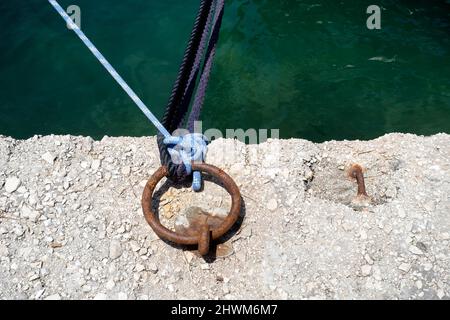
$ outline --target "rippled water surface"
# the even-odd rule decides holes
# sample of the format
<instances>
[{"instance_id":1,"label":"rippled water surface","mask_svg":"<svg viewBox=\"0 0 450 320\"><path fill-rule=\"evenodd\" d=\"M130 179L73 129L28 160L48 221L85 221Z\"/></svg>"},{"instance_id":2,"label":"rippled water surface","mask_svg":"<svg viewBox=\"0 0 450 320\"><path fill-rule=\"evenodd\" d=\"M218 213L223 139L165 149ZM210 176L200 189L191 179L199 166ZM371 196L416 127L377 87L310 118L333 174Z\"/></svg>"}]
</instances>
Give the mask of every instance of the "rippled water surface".
<instances>
[{"instance_id":1,"label":"rippled water surface","mask_svg":"<svg viewBox=\"0 0 450 320\"><path fill-rule=\"evenodd\" d=\"M393 131L427 134L450 131L450 2L404 0L362 1L228 0L218 52L202 116L205 128L279 128L281 137L297 137L320 141L332 139L368 139ZM94 137L128 135L137 136L154 134L155 130L137 108L74 34L66 29L63 21L46 0L12 1L0 1L0 134L23 138L38 134L63 134L90 135ZM100 0L60 0L64 8L73 3L81 7L82 15L82 28L85 32L158 117L162 116L197 9L198 1L187 0L132 0L122 1ZM374 2L382 7L382 30L366 29L366 7Z\"/></svg>"}]
</instances>

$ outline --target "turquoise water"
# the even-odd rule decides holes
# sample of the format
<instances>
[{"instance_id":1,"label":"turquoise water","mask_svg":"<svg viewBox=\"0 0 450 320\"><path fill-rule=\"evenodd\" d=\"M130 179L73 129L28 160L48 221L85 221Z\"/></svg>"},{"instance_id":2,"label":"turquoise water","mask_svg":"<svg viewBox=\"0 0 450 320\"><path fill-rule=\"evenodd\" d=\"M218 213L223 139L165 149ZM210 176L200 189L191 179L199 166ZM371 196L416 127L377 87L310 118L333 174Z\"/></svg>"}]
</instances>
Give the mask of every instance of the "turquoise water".
<instances>
[{"instance_id":1,"label":"turquoise water","mask_svg":"<svg viewBox=\"0 0 450 320\"><path fill-rule=\"evenodd\" d=\"M298 137L318 141L333 139L368 139L393 131L427 134L450 131L450 1L371 1L228 0L219 47L203 112L204 128L279 128L281 137ZM0 134L23 138L38 134L63 134L90 135L94 137L127 135L138 136L155 134L155 130L121 89L72 32L67 30L63 21L46 0L11 1L0 1ZM141 98L160 118L163 113L197 9L198 1L174 0L135 0L121 1L101 0L59 1L64 8L73 3L81 7L82 15L82 29ZM367 30L365 10L370 3L382 6L382 30Z\"/></svg>"}]
</instances>

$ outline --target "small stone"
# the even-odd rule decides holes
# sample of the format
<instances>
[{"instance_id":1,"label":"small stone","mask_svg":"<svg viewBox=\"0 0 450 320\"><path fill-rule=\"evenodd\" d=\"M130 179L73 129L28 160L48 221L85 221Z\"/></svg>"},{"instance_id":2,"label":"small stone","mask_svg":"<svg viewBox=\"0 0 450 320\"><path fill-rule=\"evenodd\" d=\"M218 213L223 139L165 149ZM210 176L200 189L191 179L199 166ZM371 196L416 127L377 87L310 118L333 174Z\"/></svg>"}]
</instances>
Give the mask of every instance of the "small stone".
<instances>
[{"instance_id":1,"label":"small stone","mask_svg":"<svg viewBox=\"0 0 450 320\"><path fill-rule=\"evenodd\" d=\"M55 294L47 296L44 300L61 300L61 298L59 294Z\"/></svg>"},{"instance_id":2,"label":"small stone","mask_svg":"<svg viewBox=\"0 0 450 320\"><path fill-rule=\"evenodd\" d=\"M5 185L4 187L6 192L11 193L12 193L17 190L21 183L21 181L16 177L11 177L6 180Z\"/></svg>"},{"instance_id":3,"label":"small stone","mask_svg":"<svg viewBox=\"0 0 450 320\"><path fill-rule=\"evenodd\" d=\"M411 264L405 263L401 263L403 264L400 264L398 268L405 273L408 273L411 267Z\"/></svg>"},{"instance_id":4,"label":"small stone","mask_svg":"<svg viewBox=\"0 0 450 320\"><path fill-rule=\"evenodd\" d=\"M120 242L116 240L112 240L114 241L111 241L109 251L109 257L114 260L115 259L119 258L122 254L122 250Z\"/></svg>"},{"instance_id":5,"label":"small stone","mask_svg":"<svg viewBox=\"0 0 450 320\"><path fill-rule=\"evenodd\" d=\"M422 242L417 241L419 242L416 243L416 247L423 252L427 252L428 249L426 245Z\"/></svg>"},{"instance_id":6,"label":"small stone","mask_svg":"<svg viewBox=\"0 0 450 320\"><path fill-rule=\"evenodd\" d=\"M101 160L99 159L95 159L92 161L91 168L96 171L100 168L101 164Z\"/></svg>"},{"instance_id":7,"label":"small stone","mask_svg":"<svg viewBox=\"0 0 450 320\"><path fill-rule=\"evenodd\" d=\"M276 210L278 206L277 201L276 199L270 199L267 204L267 209L271 211L275 211Z\"/></svg>"},{"instance_id":8,"label":"small stone","mask_svg":"<svg viewBox=\"0 0 450 320\"><path fill-rule=\"evenodd\" d=\"M3 244L0 244L0 257L7 257L9 255L9 251L7 247Z\"/></svg>"},{"instance_id":9,"label":"small stone","mask_svg":"<svg viewBox=\"0 0 450 320\"><path fill-rule=\"evenodd\" d=\"M148 249L146 248L141 248L138 253L142 256L147 254L148 253Z\"/></svg>"},{"instance_id":10,"label":"small stone","mask_svg":"<svg viewBox=\"0 0 450 320\"><path fill-rule=\"evenodd\" d=\"M80 166L84 169L86 169L91 165L86 161L82 161L84 162L81 162Z\"/></svg>"},{"instance_id":11,"label":"small stone","mask_svg":"<svg viewBox=\"0 0 450 320\"><path fill-rule=\"evenodd\" d=\"M137 264L135 268L137 272L141 272L145 270L145 266L141 264Z\"/></svg>"},{"instance_id":12,"label":"small stone","mask_svg":"<svg viewBox=\"0 0 450 320\"><path fill-rule=\"evenodd\" d=\"M107 300L107 295L104 293L98 293L98 295L97 293L93 299L94 300Z\"/></svg>"},{"instance_id":13,"label":"small stone","mask_svg":"<svg viewBox=\"0 0 450 320\"><path fill-rule=\"evenodd\" d=\"M369 265L365 265L361 267L361 271L362 275L366 277L370 275L372 271L372 267Z\"/></svg>"},{"instance_id":14,"label":"small stone","mask_svg":"<svg viewBox=\"0 0 450 320\"><path fill-rule=\"evenodd\" d=\"M82 290L84 293L88 293L93 289L88 285L84 286L83 286Z\"/></svg>"},{"instance_id":15,"label":"small stone","mask_svg":"<svg viewBox=\"0 0 450 320\"><path fill-rule=\"evenodd\" d=\"M201 264L201 266L200 266L202 270L210 270L210 268L209 264Z\"/></svg>"},{"instance_id":16,"label":"small stone","mask_svg":"<svg viewBox=\"0 0 450 320\"><path fill-rule=\"evenodd\" d=\"M25 187L25 186L20 186L17 190L18 193L23 194L28 191L27 190Z\"/></svg>"},{"instance_id":17,"label":"small stone","mask_svg":"<svg viewBox=\"0 0 450 320\"><path fill-rule=\"evenodd\" d=\"M35 222L39 219L40 215L41 214L37 211L33 210L27 206L23 206L21 210L21 216L24 218L28 218L30 221Z\"/></svg>"},{"instance_id":18,"label":"small stone","mask_svg":"<svg viewBox=\"0 0 450 320\"><path fill-rule=\"evenodd\" d=\"M222 288L222 290L225 295L230 293L230 288L229 290L228 284L224 284Z\"/></svg>"},{"instance_id":19,"label":"small stone","mask_svg":"<svg viewBox=\"0 0 450 320\"><path fill-rule=\"evenodd\" d=\"M65 190L69 189L70 185L70 182L67 180L65 180L63 184L63 186L64 190Z\"/></svg>"},{"instance_id":20,"label":"small stone","mask_svg":"<svg viewBox=\"0 0 450 320\"><path fill-rule=\"evenodd\" d=\"M127 176L131 173L131 169L130 166L126 166L121 169L121 173L125 176Z\"/></svg>"},{"instance_id":21,"label":"small stone","mask_svg":"<svg viewBox=\"0 0 450 320\"><path fill-rule=\"evenodd\" d=\"M432 263L425 263L424 266L424 270L426 271L430 271L433 267Z\"/></svg>"},{"instance_id":22,"label":"small stone","mask_svg":"<svg viewBox=\"0 0 450 320\"><path fill-rule=\"evenodd\" d=\"M344 231L348 232L352 230L353 230L354 226L350 222L344 221L342 224L342 229L343 227Z\"/></svg>"},{"instance_id":23,"label":"small stone","mask_svg":"<svg viewBox=\"0 0 450 320\"><path fill-rule=\"evenodd\" d=\"M413 245L409 247L409 251L414 254L417 255L423 255L422 249L421 251L418 247L417 247Z\"/></svg>"},{"instance_id":24,"label":"small stone","mask_svg":"<svg viewBox=\"0 0 450 320\"><path fill-rule=\"evenodd\" d=\"M13 230L14 234L19 237L21 236L25 233L25 229L22 226L18 225L20 226L16 226Z\"/></svg>"},{"instance_id":25,"label":"small stone","mask_svg":"<svg viewBox=\"0 0 450 320\"><path fill-rule=\"evenodd\" d=\"M156 274L158 272L158 268L156 264L154 263L150 263L148 266L148 270L154 274Z\"/></svg>"},{"instance_id":26,"label":"small stone","mask_svg":"<svg viewBox=\"0 0 450 320\"><path fill-rule=\"evenodd\" d=\"M360 232L360 237L362 240L366 240L368 238L367 233L364 229L361 229Z\"/></svg>"},{"instance_id":27,"label":"small stone","mask_svg":"<svg viewBox=\"0 0 450 320\"><path fill-rule=\"evenodd\" d=\"M419 290L422 289L423 285L422 281L419 280L415 282L416 286Z\"/></svg>"},{"instance_id":28,"label":"small stone","mask_svg":"<svg viewBox=\"0 0 450 320\"><path fill-rule=\"evenodd\" d=\"M437 292L437 295L439 299L441 299L445 296L445 292L441 289L440 288Z\"/></svg>"},{"instance_id":29,"label":"small stone","mask_svg":"<svg viewBox=\"0 0 450 320\"><path fill-rule=\"evenodd\" d=\"M52 165L53 165L56 158L54 155L49 152L47 152L41 156L43 160Z\"/></svg>"},{"instance_id":30,"label":"small stone","mask_svg":"<svg viewBox=\"0 0 450 320\"><path fill-rule=\"evenodd\" d=\"M92 214L88 214L84 220L85 225L86 224L90 224L96 221L95 215L94 217Z\"/></svg>"},{"instance_id":31,"label":"small stone","mask_svg":"<svg viewBox=\"0 0 450 320\"><path fill-rule=\"evenodd\" d=\"M370 265L373 265L374 261L373 260L370 256L369 254L365 254L364 259L365 257L366 262Z\"/></svg>"},{"instance_id":32,"label":"small stone","mask_svg":"<svg viewBox=\"0 0 450 320\"><path fill-rule=\"evenodd\" d=\"M423 206L427 211L431 213L432 212L434 211L436 206L434 202L435 201L428 201L423 204Z\"/></svg>"},{"instance_id":33,"label":"small stone","mask_svg":"<svg viewBox=\"0 0 450 320\"><path fill-rule=\"evenodd\" d=\"M142 180L139 184L140 187L144 188L146 186L147 182L147 180Z\"/></svg>"},{"instance_id":34,"label":"small stone","mask_svg":"<svg viewBox=\"0 0 450 320\"><path fill-rule=\"evenodd\" d=\"M46 289L44 288L45 289L38 290L35 294L35 299L39 299L44 293Z\"/></svg>"},{"instance_id":35,"label":"small stone","mask_svg":"<svg viewBox=\"0 0 450 320\"><path fill-rule=\"evenodd\" d=\"M111 290L114 288L115 284L115 283L111 278L106 284L106 286L105 284L106 289Z\"/></svg>"},{"instance_id":36,"label":"small stone","mask_svg":"<svg viewBox=\"0 0 450 320\"><path fill-rule=\"evenodd\" d=\"M139 251L140 247L138 243L136 241L132 240L131 242L130 240L130 247L133 252L135 252Z\"/></svg>"},{"instance_id":37,"label":"small stone","mask_svg":"<svg viewBox=\"0 0 450 320\"><path fill-rule=\"evenodd\" d=\"M185 251L184 254L188 263L191 263L192 259L193 261L194 255L193 253L189 251Z\"/></svg>"}]
</instances>

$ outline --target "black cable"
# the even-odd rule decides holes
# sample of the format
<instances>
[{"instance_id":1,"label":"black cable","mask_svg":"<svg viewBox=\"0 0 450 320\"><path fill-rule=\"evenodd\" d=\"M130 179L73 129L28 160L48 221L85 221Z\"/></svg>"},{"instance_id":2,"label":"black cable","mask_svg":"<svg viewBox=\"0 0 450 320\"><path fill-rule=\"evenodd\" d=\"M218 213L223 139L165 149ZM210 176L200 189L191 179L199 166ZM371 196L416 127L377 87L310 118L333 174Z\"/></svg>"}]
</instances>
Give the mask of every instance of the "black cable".
<instances>
[{"instance_id":1,"label":"black cable","mask_svg":"<svg viewBox=\"0 0 450 320\"><path fill-rule=\"evenodd\" d=\"M174 84L171 95L162 120L162 125L171 133L176 130L187 113L190 101L192 96L193 88L186 88L189 84L189 77L195 61L195 58L199 49L201 38L207 22L208 16L214 0L201 0L199 9L191 34L178 74L177 78ZM163 141L165 137L158 133L157 139L161 163L169 168L169 176L174 180L180 180L186 178L178 173L184 170L178 170L181 165L177 165L172 162L171 157ZM185 96L186 89L188 89Z\"/></svg>"}]
</instances>

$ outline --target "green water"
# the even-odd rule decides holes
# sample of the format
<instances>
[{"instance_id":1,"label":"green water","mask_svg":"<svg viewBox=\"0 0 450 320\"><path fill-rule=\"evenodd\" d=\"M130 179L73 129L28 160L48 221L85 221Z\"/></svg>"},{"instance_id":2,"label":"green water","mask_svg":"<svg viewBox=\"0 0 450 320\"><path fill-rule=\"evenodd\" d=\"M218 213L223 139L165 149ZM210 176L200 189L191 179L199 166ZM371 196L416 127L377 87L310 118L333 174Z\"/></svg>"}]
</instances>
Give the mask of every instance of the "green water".
<instances>
[{"instance_id":1,"label":"green water","mask_svg":"<svg viewBox=\"0 0 450 320\"><path fill-rule=\"evenodd\" d=\"M450 1L377 0L363 1L314 0L310 1L278 0L228 0L218 52L202 116L205 128L280 128L280 137L299 137L317 141L333 139L369 139L391 131L424 134L450 131ZM90 135L94 137L127 135L138 136L155 134L155 130L137 108L74 34L66 28L63 21L46 0L13 1L3 0L0 5L0 134L23 138L38 134L61 134ZM63 7L73 4L80 6L82 13L82 29L148 106L160 117L163 113L197 9L198 1L174 0L129 0L125 1L97 0L60 0ZM377 4L383 7L380 30L367 30L366 25L368 4Z\"/></svg>"}]
</instances>

